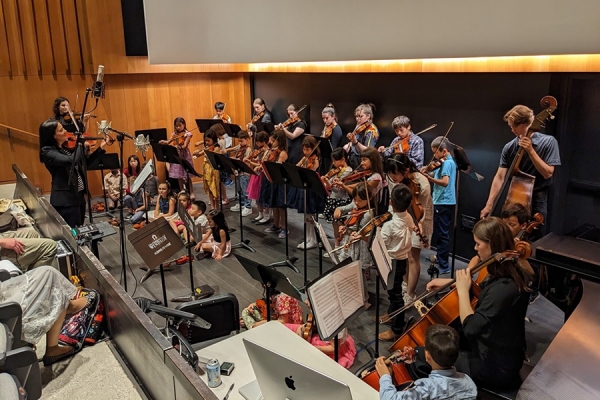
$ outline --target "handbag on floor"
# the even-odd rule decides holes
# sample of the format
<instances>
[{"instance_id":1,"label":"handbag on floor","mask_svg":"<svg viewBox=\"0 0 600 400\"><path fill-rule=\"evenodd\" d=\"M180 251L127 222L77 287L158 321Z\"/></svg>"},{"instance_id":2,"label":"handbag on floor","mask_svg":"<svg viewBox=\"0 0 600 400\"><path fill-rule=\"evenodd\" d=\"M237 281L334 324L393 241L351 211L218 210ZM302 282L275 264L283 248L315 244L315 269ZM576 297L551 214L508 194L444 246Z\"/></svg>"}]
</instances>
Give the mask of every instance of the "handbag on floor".
<instances>
[{"instance_id":1,"label":"handbag on floor","mask_svg":"<svg viewBox=\"0 0 600 400\"><path fill-rule=\"evenodd\" d=\"M89 304L80 311L65 318L59 337L59 342L64 345L69 345L75 348L76 352L80 351L86 342L86 338L90 333L94 335L93 341L88 340L87 343L94 343L98 335L98 329L91 329L94 321L97 314L102 312L103 308L99 293L95 289L79 288L76 298L85 297L89 298Z\"/></svg>"}]
</instances>

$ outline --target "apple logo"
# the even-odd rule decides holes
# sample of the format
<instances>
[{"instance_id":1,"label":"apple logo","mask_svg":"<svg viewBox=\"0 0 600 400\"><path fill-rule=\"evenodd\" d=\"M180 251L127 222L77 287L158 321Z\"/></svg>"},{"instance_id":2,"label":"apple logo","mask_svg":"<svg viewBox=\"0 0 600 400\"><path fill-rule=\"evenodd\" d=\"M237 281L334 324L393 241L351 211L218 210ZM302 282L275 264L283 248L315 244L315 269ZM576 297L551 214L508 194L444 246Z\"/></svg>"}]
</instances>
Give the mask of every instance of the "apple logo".
<instances>
[{"instance_id":1,"label":"apple logo","mask_svg":"<svg viewBox=\"0 0 600 400\"><path fill-rule=\"evenodd\" d=\"M292 378L292 376L288 377L285 378L285 382L288 388L293 389L291 390L296 390L295 386L294 385L294 380L290 378Z\"/></svg>"}]
</instances>

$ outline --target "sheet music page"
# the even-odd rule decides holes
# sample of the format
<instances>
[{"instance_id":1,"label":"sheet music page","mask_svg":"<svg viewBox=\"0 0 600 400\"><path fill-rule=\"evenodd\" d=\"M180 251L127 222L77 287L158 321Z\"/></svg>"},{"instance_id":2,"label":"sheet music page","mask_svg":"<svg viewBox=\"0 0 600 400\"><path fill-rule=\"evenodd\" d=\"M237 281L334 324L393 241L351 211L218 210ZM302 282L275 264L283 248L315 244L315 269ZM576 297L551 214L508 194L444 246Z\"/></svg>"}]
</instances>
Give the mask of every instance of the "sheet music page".
<instances>
[{"instance_id":1,"label":"sheet music page","mask_svg":"<svg viewBox=\"0 0 600 400\"><path fill-rule=\"evenodd\" d=\"M334 264L338 264L339 262L337 258L336 254L332 253L333 248L332 247L330 242L322 225L323 224L317 223L315 220L315 225L318 229L319 235L323 244L324 248L325 251L330 254L330 258Z\"/></svg>"},{"instance_id":2,"label":"sheet music page","mask_svg":"<svg viewBox=\"0 0 600 400\"><path fill-rule=\"evenodd\" d=\"M339 299L343 320L349 317L360 308L364 306L364 297L362 279L362 272L359 261L355 261L342 268L333 272L332 277L334 281L336 292Z\"/></svg>"},{"instance_id":3,"label":"sheet music page","mask_svg":"<svg viewBox=\"0 0 600 400\"><path fill-rule=\"evenodd\" d=\"M373 241L370 249L376 266L383 281L385 285L383 289L389 290L393 287L393 282L388 282L389 276L392 270L392 263L391 258L388 251L383 238L381 234L381 228L377 226L377 229L375 233L375 237Z\"/></svg>"},{"instance_id":4,"label":"sheet music page","mask_svg":"<svg viewBox=\"0 0 600 400\"><path fill-rule=\"evenodd\" d=\"M140 173L131 186L130 191L132 194L136 194L137 192L145 182L153 171L153 161L154 160L150 159Z\"/></svg>"},{"instance_id":5,"label":"sheet music page","mask_svg":"<svg viewBox=\"0 0 600 400\"><path fill-rule=\"evenodd\" d=\"M338 296L334 288L334 282L331 276L323 278L308 288L308 292L315 318L318 322L319 329L323 336L327 337L333 334L340 325L344 324L344 319L342 310Z\"/></svg>"}]
</instances>

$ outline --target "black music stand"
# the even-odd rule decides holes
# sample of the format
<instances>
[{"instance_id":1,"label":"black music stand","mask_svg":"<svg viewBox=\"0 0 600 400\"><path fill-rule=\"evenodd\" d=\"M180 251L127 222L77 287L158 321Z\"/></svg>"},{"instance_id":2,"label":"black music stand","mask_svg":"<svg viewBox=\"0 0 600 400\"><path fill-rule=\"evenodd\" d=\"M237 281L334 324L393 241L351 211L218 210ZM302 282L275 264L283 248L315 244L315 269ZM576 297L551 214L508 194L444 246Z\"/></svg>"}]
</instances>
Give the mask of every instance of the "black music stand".
<instances>
[{"instance_id":1,"label":"black music stand","mask_svg":"<svg viewBox=\"0 0 600 400\"><path fill-rule=\"evenodd\" d=\"M315 171L309 169L296 166L296 165L284 163L283 165L290 179L290 184L294 187L303 191L303 209L304 227L303 231L304 245L304 283L308 282L307 273L307 220L307 198L309 191L319 196L329 197L329 194L320 178L319 174Z\"/></svg>"},{"instance_id":2,"label":"black music stand","mask_svg":"<svg viewBox=\"0 0 600 400\"><path fill-rule=\"evenodd\" d=\"M271 267L263 265L259 263L244 257L238 255L234 255L243 267L253 279L260 283L265 289L265 300L267 311L267 321L271 321L271 311L270 300L272 290L277 290L290 296L297 299L299 302L303 302L304 300L300 292L290 281L285 275Z\"/></svg>"},{"instance_id":3,"label":"black music stand","mask_svg":"<svg viewBox=\"0 0 600 400\"><path fill-rule=\"evenodd\" d=\"M215 125L222 125L222 126L228 135L231 131L228 126L230 124L225 122L220 119L215 119L209 118L211 119L195 119L195 121L199 131L202 133L204 133Z\"/></svg>"},{"instance_id":4,"label":"black music stand","mask_svg":"<svg viewBox=\"0 0 600 400\"><path fill-rule=\"evenodd\" d=\"M255 172L244 162L238 159L234 158L227 158L227 160L230 164L230 166L233 171L235 178L236 188L236 192L238 196L239 211L240 229L240 233L241 237L239 243L232 245L232 249L241 247L246 249L252 252L256 252L253 248L249 246L249 240L244 240L243 231L243 218L242 213L243 207L242 203L241 190L239 180L239 175L246 173L251 175L255 175Z\"/></svg>"},{"instance_id":5,"label":"black music stand","mask_svg":"<svg viewBox=\"0 0 600 400\"><path fill-rule=\"evenodd\" d=\"M102 184L103 194L107 192L104 184L104 170L111 170L116 169L122 173L121 168L120 170L121 165L118 154L114 153L103 153L91 163L87 167L88 171L95 171L99 170L101 173L101 178ZM114 216L108 210L107 203L107 199L105 195L104 197L105 212L95 214L96 217L105 216L109 216L114 219ZM121 207L123 206L121 203Z\"/></svg>"},{"instance_id":6,"label":"black music stand","mask_svg":"<svg viewBox=\"0 0 600 400\"><path fill-rule=\"evenodd\" d=\"M205 155L209 161L213 169L220 172L224 172L228 174L232 174L234 173L229 162L228 158L218 153L207 151L205 151ZM223 212L223 206L221 188L221 181L217 182L218 196L219 194L220 211Z\"/></svg>"},{"instance_id":7,"label":"black music stand","mask_svg":"<svg viewBox=\"0 0 600 400\"><path fill-rule=\"evenodd\" d=\"M290 183L290 178L284 166L285 164L266 161L262 163L264 172L270 182L284 185L284 204L287 204L287 184ZM289 257L289 235L286 233L285 242L285 248L286 258L284 261L276 262L269 264L270 267L274 267L287 266L299 274L299 271L294 264L299 259L296 257ZM284 218L286 229L288 229L287 206L284 210Z\"/></svg>"},{"instance_id":8,"label":"black music stand","mask_svg":"<svg viewBox=\"0 0 600 400\"><path fill-rule=\"evenodd\" d=\"M144 227L130 234L128 238L142 259L148 266L148 271L141 281L145 281L148 277L157 272L160 272L163 297L165 307L168 307L163 262L177 253L184 246L179 236L173 231L168 222L164 217L160 217ZM159 267L153 268L150 266L156 266L158 263Z\"/></svg>"},{"instance_id":9,"label":"black music stand","mask_svg":"<svg viewBox=\"0 0 600 400\"><path fill-rule=\"evenodd\" d=\"M193 194L193 185L191 180L191 176L195 176L201 179L202 175L203 174L200 174L196 171L195 170L193 164L190 164L186 159L182 158L180 158L179 155L173 157L177 161L177 163L180 164L186 173L187 176L188 192L190 195Z\"/></svg>"},{"instance_id":10,"label":"black music stand","mask_svg":"<svg viewBox=\"0 0 600 400\"><path fill-rule=\"evenodd\" d=\"M143 135L148 137L149 142L152 147L153 142L157 144L162 140L167 140L167 128L154 128L156 129L137 130L134 132L136 137L139 135ZM153 156L155 164L157 162L153 147Z\"/></svg>"}]
</instances>

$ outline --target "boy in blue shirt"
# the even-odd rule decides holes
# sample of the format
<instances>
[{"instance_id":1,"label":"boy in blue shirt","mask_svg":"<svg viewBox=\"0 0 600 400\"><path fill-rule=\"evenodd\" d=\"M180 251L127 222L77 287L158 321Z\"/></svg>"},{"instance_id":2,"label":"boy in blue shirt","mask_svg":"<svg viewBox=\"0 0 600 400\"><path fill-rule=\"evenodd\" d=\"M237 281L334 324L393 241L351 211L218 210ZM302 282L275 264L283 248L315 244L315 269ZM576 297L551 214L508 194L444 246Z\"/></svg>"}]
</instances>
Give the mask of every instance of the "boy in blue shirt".
<instances>
[{"instance_id":1,"label":"boy in blue shirt","mask_svg":"<svg viewBox=\"0 0 600 400\"><path fill-rule=\"evenodd\" d=\"M449 150L450 146L450 142L442 136L438 136L431 144L432 151L434 152L434 158L442 164L432 170L431 166L426 166L421 169L421 173L433 184L433 191L432 196L434 208L434 228L433 235L437 240L431 244L437 248L437 259L440 266L440 274L445 274L451 272L448 261L450 248L450 230L456 204L455 187L457 172L457 166Z\"/></svg>"},{"instance_id":2,"label":"boy in blue shirt","mask_svg":"<svg viewBox=\"0 0 600 400\"><path fill-rule=\"evenodd\" d=\"M460 340L458 332L452 328L444 325L432 325L426 330L425 345L425 359L432 369L429 377L416 380L413 385L402 391L397 391L393 383L383 356L376 360L376 368L380 378L380 400L406 400L429 399L477 399L477 388L474 382L468 375L456 371L453 366L458 358L460 349Z\"/></svg>"}]
</instances>

